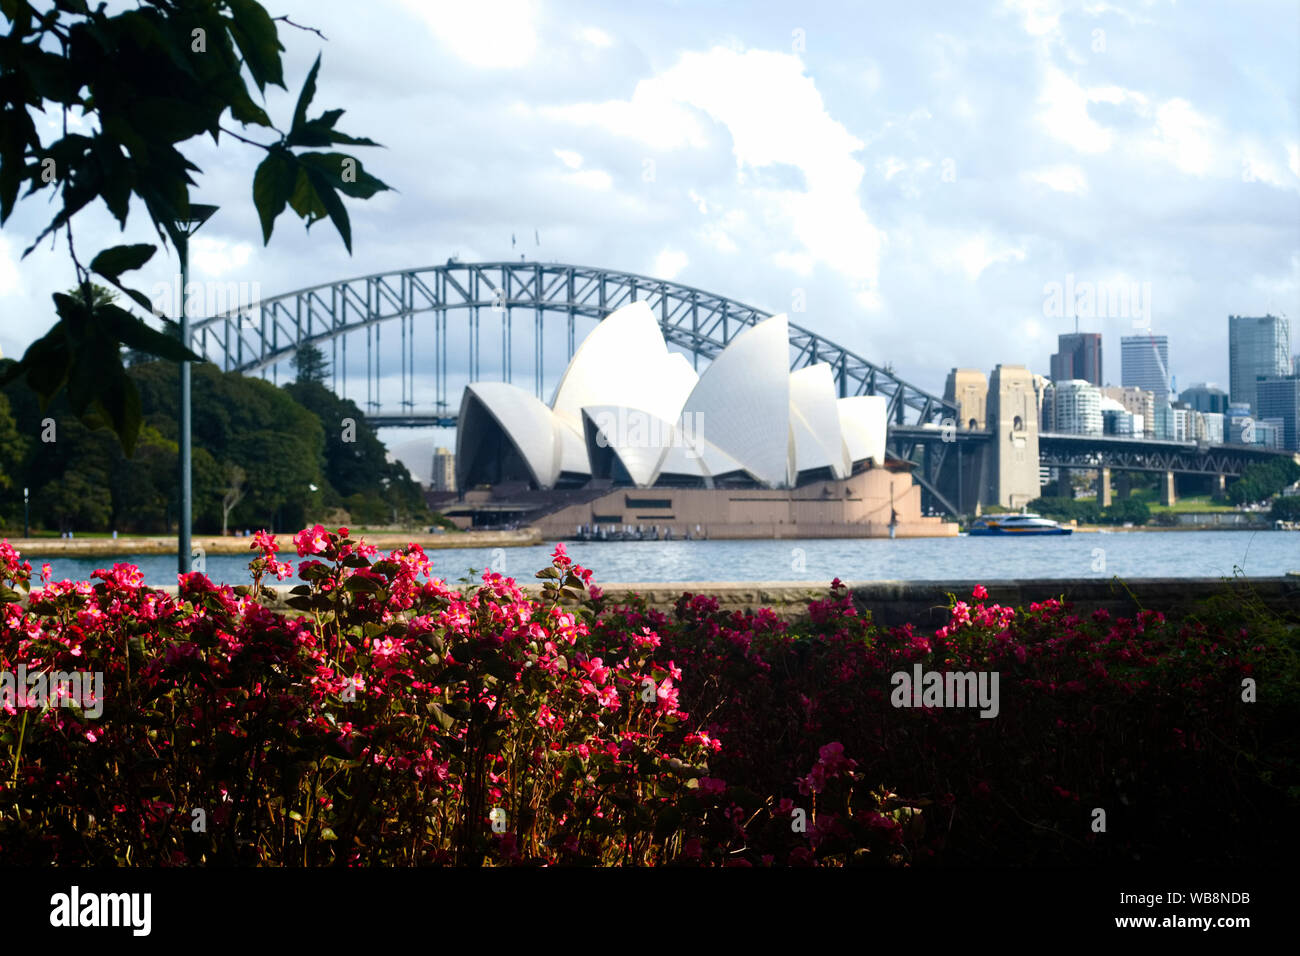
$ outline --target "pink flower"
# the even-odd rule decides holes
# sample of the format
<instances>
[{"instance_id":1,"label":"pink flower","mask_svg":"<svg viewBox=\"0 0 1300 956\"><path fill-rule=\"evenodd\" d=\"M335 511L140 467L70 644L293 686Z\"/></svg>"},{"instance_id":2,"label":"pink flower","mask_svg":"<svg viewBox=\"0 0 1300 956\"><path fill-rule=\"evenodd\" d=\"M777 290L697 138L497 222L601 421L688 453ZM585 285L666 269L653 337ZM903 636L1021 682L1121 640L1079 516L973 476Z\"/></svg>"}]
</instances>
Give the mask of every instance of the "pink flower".
<instances>
[{"instance_id":1,"label":"pink flower","mask_svg":"<svg viewBox=\"0 0 1300 956\"><path fill-rule=\"evenodd\" d=\"M726 782L719 778L704 777L699 779L699 788L702 793L713 795L720 795L726 791Z\"/></svg>"},{"instance_id":2,"label":"pink flower","mask_svg":"<svg viewBox=\"0 0 1300 956\"><path fill-rule=\"evenodd\" d=\"M300 531L294 537L294 541L297 548L297 552L300 557L321 553L329 544L328 534L321 524L317 524L313 528Z\"/></svg>"},{"instance_id":3,"label":"pink flower","mask_svg":"<svg viewBox=\"0 0 1300 956\"><path fill-rule=\"evenodd\" d=\"M981 583L980 585L976 585L972 592L973 598L980 601L985 600L988 596L987 590Z\"/></svg>"}]
</instances>

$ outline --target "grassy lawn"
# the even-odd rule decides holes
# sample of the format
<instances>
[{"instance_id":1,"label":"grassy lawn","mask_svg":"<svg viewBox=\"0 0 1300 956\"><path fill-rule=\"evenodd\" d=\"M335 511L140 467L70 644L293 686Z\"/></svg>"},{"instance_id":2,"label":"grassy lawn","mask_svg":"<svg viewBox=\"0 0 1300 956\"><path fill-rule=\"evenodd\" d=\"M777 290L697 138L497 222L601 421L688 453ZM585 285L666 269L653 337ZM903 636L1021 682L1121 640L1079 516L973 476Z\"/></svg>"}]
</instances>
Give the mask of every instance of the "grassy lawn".
<instances>
[{"instance_id":1,"label":"grassy lawn","mask_svg":"<svg viewBox=\"0 0 1300 956\"><path fill-rule=\"evenodd\" d=\"M1237 510L1232 504L1214 502L1210 495L1180 497L1173 506L1160 505L1158 492L1153 489L1136 489L1131 493L1132 498L1144 502L1152 513L1169 512L1181 513L1188 512L1232 512ZM1093 496L1079 500L1095 502L1097 497ZM1118 495L1113 494L1113 500L1118 501Z\"/></svg>"}]
</instances>

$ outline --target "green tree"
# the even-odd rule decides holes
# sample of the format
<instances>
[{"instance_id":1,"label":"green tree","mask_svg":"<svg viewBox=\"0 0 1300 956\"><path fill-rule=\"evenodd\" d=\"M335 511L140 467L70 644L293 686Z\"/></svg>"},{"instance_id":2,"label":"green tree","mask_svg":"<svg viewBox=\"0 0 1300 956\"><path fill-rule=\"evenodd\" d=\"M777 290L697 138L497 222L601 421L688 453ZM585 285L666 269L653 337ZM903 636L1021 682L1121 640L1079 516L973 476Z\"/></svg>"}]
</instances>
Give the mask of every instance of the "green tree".
<instances>
[{"instance_id":1,"label":"green tree","mask_svg":"<svg viewBox=\"0 0 1300 956\"><path fill-rule=\"evenodd\" d=\"M284 390L300 405L313 413L321 425L324 437L324 474L330 485L342 499L354 522L361 524L426 523L430 516L420 487L402 463L389 460L386 448L354 402L340 398L318 381L299 381L284 386Z\"/></svg>"},{"instance_id":2,"label":"green tree","mask_svg":"<svg viewBox=\"0 0 1300 956\"><path fill-rule=\"evenodd\" d=\"M1300 478L1300 467L1292 458L1279 456L1274 459L1249 465L1238 480L1228 487L1227 492L1228 499L1235 504L1242 504L1267 500Z\"/></svg>"},{"instance_id":3,"label":"green tree","mask_svg":"<svg viewBox=\"0 0 1300 956\"><path fill-rule=\"evenodd\" d=\"M329 365L321 349L309 342L299 345L292 360L297 381L301 383L312 383L323 384L329 373Z\"/></svg>"},{"instance_id":4,"label":"green tree","mask_svg":"<svg viewBox=\"0 0 1300 956\"><path fill-rule=\"evenodd\" d=\"M1280 496L1274 499L1270 511L1271 520L1300 521L1300 495L1292 495L1290 496Z\"/></svg>"},{"instance_id":5,"label":"green tree","mask_svg":"<svg viewBox=\"0 0 1300 956\"><path fill-rule=\"evenodd\" d=\"M95 303L91 275L108 281L149 314L155 314L148 296L121 283L121 276L144 265L157 250L153 244L123 245L100 251L86 265L76 247L72 220L98 199L125 229L133 197L140 199L162 243L185 241L181 222L198 211L191 192L201 171L179 147L205 134L220 143L222 136L265 152L253 179L253 197L266 243L287 206L309 226L328 217L351 253L351 226L342 197L366 199L388 187L349 155L329 150L336 145L376 146L372 140L347 135L334 128L344 111L333 108L309 119L320 63L319 55L305 79L287 130L278 129L250 93L248 79L262 95L269 84L285 88L277 21L255 0L138 0L131 8L110 14L105 3L92 7L83 0L59 0L39 5L28 0L0 0L9 30L0 40L0 226L7 221L18 201L53 188L58 211L23 254L27 255L47 236L64 232L81 296L55 293L56 324L7 369L3 382L22 378L40 398L43 410L65 388L71 412L91 427L109 426L130 455L143 422L140 397L119 356L122 346L174 362L199 359L185 345L114 303ZM62 116L62 135L48 143L42 137L45 116ZM276 135L265 143L249 137L250 126ZM68 132L70 116L79 119L78 132Z\"/></svg>"},{"instance_id":6,"label":"green tree","mask_svg":"<svg viewBox=\"0 0 1300 956\"><path fill-rule=\"evenodd\" d=\"M29 444L29 440L19 432L17 423L7 396L0 392L0 489L10 489L16 487L16 479L21 475Z\"/></svg>"}]
</instances>

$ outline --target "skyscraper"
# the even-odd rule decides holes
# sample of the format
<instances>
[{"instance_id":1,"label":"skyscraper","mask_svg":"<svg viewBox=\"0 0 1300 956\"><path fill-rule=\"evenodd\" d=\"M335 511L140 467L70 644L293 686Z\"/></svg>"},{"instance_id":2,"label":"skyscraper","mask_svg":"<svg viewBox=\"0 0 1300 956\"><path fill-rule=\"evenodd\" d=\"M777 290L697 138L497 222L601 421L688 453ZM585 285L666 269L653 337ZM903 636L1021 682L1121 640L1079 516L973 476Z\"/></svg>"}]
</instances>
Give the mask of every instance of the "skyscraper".
<instances>
[{"instance_id":1,"label":"skyscraper","mask_svg":"<svg viewBox=\"0 0 1300 956\"><path fill-rule=\"evenodd\" d=\"M1058 335L1058 352L1051 357L1050 377L1053 382L1061 382L1073 380L1082 380L1100 388L1102 384L1102 336L1098 333L1071 333Z\"/></svg>"},{"instance_id":2,"label":"skyscraper","mask_svg":"<svg viewBox=\"0 0 1300 956\"><path fill-rule=\"evenodd\" d=\"M1191 408L1198 411L1222 414L1226 413L1229 402L1228 394L1216 386L1210 383L1198 383L1180 391L1179 398Z\"/></svg>"},{"instance_id":3,"label":"skyscraper","mask_svg":"<svg viewBox=\"0 0 1300 956\"><path fill-rule=\"evenodd\" d=\"M1121 377L1123 386L1137 387L1154 394L1157 407L1168 402L1170 395L1168 336L1145 334L1121 337Z\"/></svg>"},{"instance_id":4,"label":"skyscraper","mask_svg":"<svg viewBox=\"0 0 1300 956\"><path fill-rule=\"evenodd\" d=\"M1280 446L1292 451L1300 451L1300 378L1293 376L1270 378L1257 381L1258 413L1260 420L1281 419L1283 432Z\"/></svg>"},{"instance_id":5,"label":"skyscraper","mask_svg":"<svg viewBox=\"0 0 1300 956\"><path fill-rule=\"evenodd\" d=\"M1259 378L1285 377L1290 373L1290 347L1289 324L1287 318L1268 315L1261 317L1233 316L1229 315L1229 330L1230 397L1232 402L1249 404L1255 413L1259 414L1256 387Z\"/></svg>"}]
</instances>

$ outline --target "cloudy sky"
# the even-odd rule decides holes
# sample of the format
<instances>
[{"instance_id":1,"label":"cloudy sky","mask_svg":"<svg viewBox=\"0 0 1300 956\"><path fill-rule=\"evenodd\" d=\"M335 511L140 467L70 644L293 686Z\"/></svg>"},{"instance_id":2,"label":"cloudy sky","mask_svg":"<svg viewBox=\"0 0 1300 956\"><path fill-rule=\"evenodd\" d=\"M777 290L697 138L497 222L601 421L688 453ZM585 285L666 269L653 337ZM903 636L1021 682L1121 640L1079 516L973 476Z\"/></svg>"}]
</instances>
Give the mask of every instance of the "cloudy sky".
<instances>
[{"instance_id":1,"label":"cloudy sky","mask_svg":"<svg viewBox=\"0 0 1300 956\"><path fill-rule=\"evenodd\" d=\"M249 194L258 151L234 142L195 143L190 155L202 168L200 199L222 206L191 247L194 278L254 283L267 295L344 277L445 261L536 258L651 274L711 290L776 313L807 302L797 321L938 393L948 369L1020 362L1046 374L1056 335L1075 324L1061 290L1131 291L1129 314L1088 314L1087 299L1076 299L1080 329L1105 333L1105 377L1119 383L1119 337L1140 328L1170 335L1171 370L1180 386L1207 379L1227 385L1227 315L1300 312L1300 8L1294 0L1194 3L1161 0L963 0L947 3L600 3L517 0L370 0L362 5L319 0L264 0L270 10L318 28L328 39L282 27L290 91L269 95L271 117L286 122L311 59L324 53L317 107L346 107L341 128L385 145L356 154L397 191L352 206L355 252L350 258L326 222L310 231L284 217L264 249ZM39 199L23 203L0 235L0 350L15 357L52 321L49 294L72 284L63 243L18 257L51 213ZM124 241L106 215L97 210L78 219L78 245L89 249ZM388 435L418 472L435 435ZM168 278L175 260L163 255L139 277L145 288ZM127 242L152 239L141 208L126 233Z\"/></svg>"}]
</instances>

